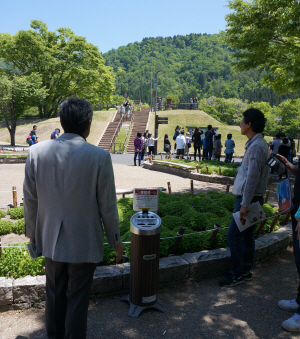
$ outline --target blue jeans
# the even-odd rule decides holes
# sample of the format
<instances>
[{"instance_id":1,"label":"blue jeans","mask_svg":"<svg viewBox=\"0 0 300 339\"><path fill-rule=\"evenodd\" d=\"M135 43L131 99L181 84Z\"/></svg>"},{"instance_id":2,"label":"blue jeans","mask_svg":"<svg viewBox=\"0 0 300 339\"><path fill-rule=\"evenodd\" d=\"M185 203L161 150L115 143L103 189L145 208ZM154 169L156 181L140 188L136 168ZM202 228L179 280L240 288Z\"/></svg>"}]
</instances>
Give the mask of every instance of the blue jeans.
<instances>
[{"instance_id":1,"label":"blue jeans","mask_svg":"<svg viewBox=\"0 0 300 339\"><path fill-rule=\"evenodd\" d=\"M230 225L227 234L227 242L229 246L231 255L231 267L230 272L233 274L240 275L244 272L249 272L252 267L254 262L255 246L254 231L256 226L254 225L241 232L239 230L233 217L232 217ZM241 208L242 196L236 196L235 207L233 213L239 211ZM252 203L258 201L262 205L264 200L263 196L256 196L252 199Z\"/></svg>"},{"instance_id":2,"label":"blue jeans","mask_svg":"<svg viewBox=\"0 0 300 339\"><path fill-rule=\"evenodd\" d=\"M139 163L139 167L141 164L141 158L142 152L135 152L134 159L134 164L136 167L136 160L137 154L139 158L138 157Z\"/></svg>"}]
</instances>

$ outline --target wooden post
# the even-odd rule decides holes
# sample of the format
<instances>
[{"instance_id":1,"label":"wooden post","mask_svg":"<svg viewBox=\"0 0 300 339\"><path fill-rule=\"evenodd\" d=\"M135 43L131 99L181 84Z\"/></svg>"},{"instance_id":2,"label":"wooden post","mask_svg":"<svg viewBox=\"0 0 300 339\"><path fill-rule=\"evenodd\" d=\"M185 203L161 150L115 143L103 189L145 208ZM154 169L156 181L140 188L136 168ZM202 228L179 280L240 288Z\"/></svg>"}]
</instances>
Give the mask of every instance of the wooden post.
<instances>
[{"instance_id":1,"label":"wooden post","mask_svg":"<svg viewBox=\"0 0 300 339\"><path fill-rule=\"evenodd\" d=\"M172 254L176 254L177 253L181 243L182 237L183 233L184 235L185 227L182 226L181 225L177 234L177 237L175 239L175 243L172 250Z\"/></svg>"},{"instance_id":2,"label":"wooden post","mask_svg":"<svg viewBox=\"0 0 300 339\"><path fill-rule=\"evenodd\" d=\"M161 152L161 160L163 160L163 156Z\"/></svg>"},{"instance_id":3,"label":"wooden post","mask_svg":"<svg viewBox=\"0 0 300 339\"><path fill-rule=\"evenodd\" d=\"M207 174L209 174L208 169L208 165L206 165L206 170Z\"/></svg>"},{"instance_id":4,"label":"wooden post","mask_svg":"<svg viewBox=\"0 0 300 339\"><path fill-rule=\"evenodd\" d=\"M221 166L219 166L219 175L221 175Z\"/></svg>"},{"instance_id":5,"label":"wooden post","mask_svg":"<svg viewBox=\"0 0 300 339\"><path fill-rule=\"evenodd\" d=\"M171 196L172 194L171 186L170 182L167 182L168 187L168 191Z\"/></svg>"},{"instance_id":6,"label":"wooden post","mask_svg":"<svg viewBox=\"0 0 300 339\"><path fill-rule=\"evenodd\" d=\"M272 221L271 225L270 226L270 233L272 233L275 226L275 225L280 217L280 214L277 214Z\"/></svg>"},{"instance_id":7,"label":"wooden post","mask_svg":"<svg viewBox=\"0 0 300 339\"><path fill-rule=\"evenodd\" d=\"M255 235L259 236L257 235L259 235L267 220L268 216L269 215L266 215L266 219L261 221L257 227L255 231Z\"/></svg>"},{"instance_id":8,"label":"wooden post","mask_svg":"<svg viewBox=\"0 0 300 339\"><path fill-rule=\"evenodd\" d=\"M232 164L234 164L234 158L232 161Z\"/></svg>"},{"instance_id":9,"label":"wooden post","mask_svg":"<svg viewBox=\"0 0 300 339\"><path fill-rule=\"evenodd\" d=\"M171 161L172 157L172 154L170 153L169 158Z\"/></svg>"},{"instance_id":10,"label":"wooden post","mask_svg":"<svg viewBox=\"0 0 300 339\"><path fill-rule=\"evenodd\" d=\"M266 194L265 198L264 203L268 203L267 202L269 198L270 192L270 190L267 190L266 193Z\"/></svg>"},{"instance_id":11,"label":"wooden post","mask_svg":"<svg viewBox=\"0 0 300 339\"><path fill-rule=\"evenodd\" d=\"M14 186L12 187L13 197L13 204L14 208L17 208L17 193L16 186Z\"/></svg>"},{"instance_id":12,"label":"wooden post","mask_svg":"<svg viewBox=\"0 0 300 339\"><path fill-rule=\"evenodd\" d=\"M279 224L284 225L288 222L288 221L291 215L291 211L287 212L287 213L284 218L282 222Z\"/></svg>"},{"instance_id":13,"label":"wooden post","mask_svg":"<svg viewBox=\"0 0 300 339\"><path fill-rule=\"evenodd\" d=\"M190 182L191 188L191 192L194 193L194 189L193 180L192 178Z\"/></svg>"},{"instance_id":14,"label":"wooden post","mask_svg":"<svg viewBox=\"0 0 300 339\"><path fill-rule=\"evenodd\" d=\"M122 193L122 198L125 198L125 193Z\"/></svg>"},{"instance_id":15,"label":"wooden post","mask_svg":"<svg viewBox=\"0 0 300 339\"><path fill-rule=\"evenodd\" d=\"M229 194L230 184L226 184L226 194Z\"/></svg>"},{"instance_id":16,"label":"wooden post","mask_svg":"<svg viewBox=\"0 0 300 339\"><path fill-rule=\"evenodd\" d=\"M214 228L211 235L210 239L211 243L211 246L212 248L215 242L216 237L218 233L220 226L221 226L220 223L216 223L214 226Z\"/></svg>"},{"instance_id":17,"label":"wooden post","mask_svg":"<svg viewBox=\"0 0 300 339\"><path fill-rule=\"evenodd\" d=\"M197 163L196 165L196 170L198 174L199 172L199 168Z\"/></svg>"},{"instance_id":18,"label":"wooden post","mask_svg":"<svg viewBox=\"0 0 300 339\"><path fill-rule=\"evenodd\" d=\"M182 155L180 155L180 160L182 160Z\"/></svg>"},{"instance_id":19,"label":"wooden post","mask_svg":"<svg viewBox=\"0 0 300 339\"><path fill-rule=\"evenodd\" d=\"M152 165L152 159L150 155L149 160L149 161Z\"/></svg>"}]
</instances>

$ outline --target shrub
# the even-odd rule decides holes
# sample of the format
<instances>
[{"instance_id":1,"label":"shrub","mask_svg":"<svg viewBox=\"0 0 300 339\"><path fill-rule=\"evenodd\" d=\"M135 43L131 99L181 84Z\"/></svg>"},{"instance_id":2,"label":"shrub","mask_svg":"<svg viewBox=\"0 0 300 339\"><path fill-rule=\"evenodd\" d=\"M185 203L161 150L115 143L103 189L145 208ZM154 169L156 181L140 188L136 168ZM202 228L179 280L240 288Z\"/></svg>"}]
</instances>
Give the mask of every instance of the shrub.
<instances>
[{"instance_id":1,"label":"shrub","mask_svg":"<svg viewBox=\"0 0 300 339\"><path fill-rule=\"evenodd\" d=\"M14 208L10 208L7 212L7 214L9 214L12 220L13 219L19 219L24 218L24 213L23 206L19 206L21 207Z\"/></svg>"},{"instance_id":2,"label":"shrub","mask_svg":"<svg viewBox=\"0 0 300 339\"><path fill-rule=\"evenodd\" d=\"M172 239L161 239L160 242L160 256L166 256L170 254L175 243L175 238L170 238ZM174 230L173 232L167 229L166 229L161 232L160 237L161 238L175 237L177 234L176 230L175 232Z\"/></svg>"},{"instance_id":3,"label":"shrub","mask_svg":"<svg viewBox=\"0 0 300 339\"><path fill-rule=\"evenodd\" d=\"M162 226L163 231L165 227L167 229L169 230L172 230L176 228L179 229L180 226L184 226L184 223L182 222L182 218L177 216L169 215L165 215L167 216L162 217L161 221L163 222L161 224Z\"/></svg>"},{"instance_id":4,"label":"shrub","mask_svg":"<svg viewBox=\"0 0 300 339\"><path fill-rule=\"evenodd\" d=\"M2 255L0 258L0 276L8 278L21 278L27 275L33 275L31 276L41 275L45 275L45 261L44 257L40 257L34 260L31 259L26 248L21 247L26 245L28 243L19 243L12 246L20 246L20 249L7 247L3 249Z\"/></svg>"},{"instance_id":5,"label":"shrub","mask_svg":"<svg viewBox=\"0 0 300 339\"><path fill-rule=\"evenodd\" d=\"M200 231L205 229L201 223L202 216L203 215L195 210L190 210L192 211L187 212L182 215L181 219L183 226L190 228L196 231Z\"/></svg>"},{"instance_id":6,"label":"shrub","mask_svg":"<svg viewBox=\"0 0 300 339\"><path fill-rule=\"evenodd\" d=\"M207 174L207 170L205 165L204 167L201 168L201 173L203 174ZM214 170L212 167L208 167L208 173L209 175L213 174Z\"/></svg>"},{"instance_id":7,"label":"shrub","mask_svg":"<svg viewBox=\"0 0 300 339\"><path fill-rule=\"evenodd\" d=\"M264 203L262 207L265 214L267 214L269 217L275 215L274 211L274 207L269 203Z\"/></svg>"},{"instance_id":8,"label":"shrub","mask_svg":"<svg viewBox=\"0 0 300 339\"><path fill-rule=\"evenodd\" d=\"M24 234L25 232L25 227L24 218L22 218L22 219L14 223L13 222L11 226L11 230L13 233L20 234Z\"/></svg>"},{"instance_id":9,"label":"shrub","mask_svg":"<svg viewBox=\"0 0 300 339\"><path fill-rule=\"evenodd\" d=\"M230 168L221 168L221 175L225 176L234 177L235 177L236 173L236 169Z\"/></svg>"},{"instance_id":10,"label":"shrub","mask_svg":"<svg viewBox=\"0 0 300 339\"><path fill-rule=\"evenodd\" d=\"M12 224L14 223L8 220L0 220L0 235L5 235L11 233L12 229Z\"/></svg>"},{"instance_id":11,"label":"shrub","mask_svg":"<svg viewBox=\"0 0 300 339\"><path fill-rule=\"evenodd\" d=\"M120 233L121 237L122 236L129 231L130 231L130 220L128 219L126 220L124 220L119 223Z\"/></svg>"},{"instance_id":12,"label":"shrub","mask_svg":"<svg viewBox=\"0 0 300 339\"><path fill-rule=\"evenodd\" d=\"M2 218L6 216L8 214L4 211L0 211L0 218Z\"/></svg>"},{"instance_id":13,"label":"shrub","mask_svg":"<svg viewBox=\"0 0 300 339\"><path fill-rule=\"evenodd\" d=\"M172 215L179 216L183 215L184 213L190 210L191 210L191 206L189 204L182 201L174 201L176 202L171 202L161 206L159 206L158 213L161 217L168 215Z\"/></svg>"},{"instance_id":14,"label":"shrub","mask_svg":"<svg viewBox=\"0 0 300 339\"><path fill-rule=\"evenodd\" d=\"M204 250L209 249L211 245L210 238L210 232L207 232L198 234L194 234L187 236L187 234L195 233L196 232L189 228L185 228L185 236L183 236L179 249L179 252L182 253L196 252Z\"/></svg>"},{"instance_id":15,"label":"shrub","mask_svg":"<svg viewBox=\"0 0 300 339\"><path fill-rule=\"evenodd\" d=\"M228 210L228 211L233 212L235 205L236 196L230 193L231 194L223 194L221 198L220 197L220 202L221 206L222 206Z\"/></svg>"}]
</instances>

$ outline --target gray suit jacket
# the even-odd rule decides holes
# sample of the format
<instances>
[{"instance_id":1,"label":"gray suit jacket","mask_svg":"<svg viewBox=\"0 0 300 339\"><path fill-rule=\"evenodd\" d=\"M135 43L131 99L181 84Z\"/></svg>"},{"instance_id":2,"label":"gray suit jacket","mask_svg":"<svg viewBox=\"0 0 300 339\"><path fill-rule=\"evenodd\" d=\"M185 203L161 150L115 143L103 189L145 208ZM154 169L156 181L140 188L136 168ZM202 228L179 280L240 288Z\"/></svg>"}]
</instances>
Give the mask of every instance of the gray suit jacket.
<instances>
[{"instance_id":1,"label":"gray suit jacket","mask_svg":"<svg viewBox=\"0 0 300 339\"><path fill-rule=\"evenodd\" d=\"M109 152L88 143L79 135L70 133L65 133L57 139L42 142L30 147L25 169L24 192L25 235L30 238L35 238L38 253L50 258L55 261L74 263L92 262L97 263L103 259L103 223L108 242L112 247L120 243L119 223L113 169Z\"/></svg>"}]
</instances>

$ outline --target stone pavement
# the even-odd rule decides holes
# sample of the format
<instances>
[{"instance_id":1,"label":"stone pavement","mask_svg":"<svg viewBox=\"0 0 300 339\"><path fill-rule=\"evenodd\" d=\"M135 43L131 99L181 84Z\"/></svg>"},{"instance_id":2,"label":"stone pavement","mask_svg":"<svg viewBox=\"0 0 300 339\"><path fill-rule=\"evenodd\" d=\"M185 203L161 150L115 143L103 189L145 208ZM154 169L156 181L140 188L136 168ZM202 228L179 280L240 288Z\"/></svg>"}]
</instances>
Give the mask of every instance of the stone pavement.
<instances>
[{"instance_id":1,"label":"stone pavement","mask_svg":"<svg viewBox=\"0 0 300 339\"><path fill-rule=\"evenodd\" d=\"M220 277L203 280L199 283L193 282L177 285L160 287L159 296L168 309L166 313L150 310L143 313L137 319L128 317L129 305L120 301L120 296L114 296L95 299L90 302L88 318L88 330L87 339L114 338L142 339L159 338L178 338L182 339L199 338L238 338L242 339L267 338L299 338L298 334L286 332L281 326L282 321L290 317L292 313L279 309L277 304L280 299L295 298L297 289L298 281L291 248L285 252L257 265L253 270L253 281L231 288L220 288L217 283ZM11 311L0 314L0 339L6 339L46 339L46 333L44 327L44 309L31 309L23 312Z\"/></svg>"}]
</instances>

